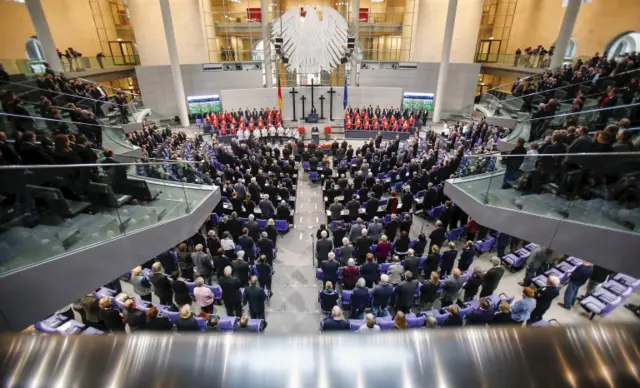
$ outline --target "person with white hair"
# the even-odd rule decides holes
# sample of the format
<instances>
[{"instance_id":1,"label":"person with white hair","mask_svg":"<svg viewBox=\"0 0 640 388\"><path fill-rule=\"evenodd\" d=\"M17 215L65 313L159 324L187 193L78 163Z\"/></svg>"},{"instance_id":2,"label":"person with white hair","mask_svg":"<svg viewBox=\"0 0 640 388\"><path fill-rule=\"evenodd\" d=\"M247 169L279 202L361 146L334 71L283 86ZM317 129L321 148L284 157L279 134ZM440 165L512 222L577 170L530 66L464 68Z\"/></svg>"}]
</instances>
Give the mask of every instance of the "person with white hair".
<instances>
[{"instance_id":1,"label":"person with white hair","mask_svg":"<svg viewBox=\"0 0 640 388\"><path fill-rule=\"evenodd\" d=\"M203 248L202 244L197 244L195 247L195 251L191 255L196 271L199 276L203 278L206 284L211 284L211 278L213 271L213 264L211 256L203 252Z\"/></svg>"},{"instance_id":2,"label":"person with white hair","mask_svg":"<svg viewBox=\"0 0 640 388\"><path fill-rule=\"evenodd\" d=\"M347 265L348 260L352 257L353 253L353 246L350 241L347 237L345 237L340 241L342 241L342 245L340 249L340 261L342 265Z\"/></svg>"},{"instance_id":3,"label":"person with white hair","mask_svg":"<svg viewBox=\"0 0 640 388\"><path fill-rule=\"evenodd\" d=\"M338 270L340 265L335 259L335 253L331 251L328 255L328 260L322 263L321 268L323 272L323 282L330 282L336 284L338 280Z\"/></svg>"},{"instance_id":4,"label":"person with white hair","mask_svg":"<svg viewBox=\"0 0 640 388\"><path fill-rule=\"evenodd\" d=\"M354 259L350 258L347 262L347 265L343 267L343 289L350 290L354 288L358 279L359 269Z\"/></svg>"},{"instance_id":5,"label":"person with white hair","mask_svg":"<svg viewBox=\"0 0 640 388\"><path fill-rule=\"evenodd\" d=\"M269 219L274 217L276 212L276 210L273 204L270 200L269 198L270 198L268 194L264 194L263 199L259 202L258 206L261 212L261 218L264 219Z\"/></svg>"},{"instance_id":6,"label":"person with white hair","mask_svg":"<svg viewBox=\"0 0 640 388\"><path fill-rule=\"evenodd\" d=\"M264 290L258 283L258 279L256 276L252 276L250 280L250 286L245 289L243 303L249 305L249 311L251 319L265 319L265 302L267 298ZM266 327L266 320L265 325Z\"/></svg>"},{"instance_id":7,"label":"person with white hair","mask_svg":"<svg viewBox=\"0 0 640 388\"><path fill-rule=\"evenodd\" d=\"M376 324L376 320L374 315L370 313L365 316L366 323L358 328L357 333L364 333L374 331L380 331L380 327Z\"/></svg>"},{"instance_id":8,"label":"person with white hair","mask_svg":"<svg viewBox=\"0 0 640 388\"><path fill-rule=\"evenodd\" d=\"M376 216L373 217L373 222L369 223L369 224L367 228L368 232L368 236L374 241L378 241L380 238L383 229L383 225L379 222L379 218Z\"/></svg>"},{"instance_id":9,"label":"person with white hair","mask_svg":"<svg viewBox=\"0 0 640 388\"><path fill-rule=\"evenodd\" d=\"M224 268L224 276L218 280L219 283L222 290L222 297L226 310L227 316L236 316L238 317L242 316L242 296L240 290L243 286L237 278L231 276L233 271L231 265Z\"/></svg>"},{"instance_id":10,"label":"person with white hair","mask_svg":"<svg viewBox=\"0 0 640 388\"><path fill-rule=\"evenodd\" d=\"M333 250L333 243L332 239L328 239L328 233L326 230L322 230L320 236L321 236L320 240L316 242L316 251L317 267L322 268L323 263L328 260L328 256Z\"/></svg>"},{"instance_id":11,"label":"person with white hair","mask_svg":"<svg viewBox=\"0 0 640 388\"><path fill-rule=\"evenodd\" d=\"M237 258L231 262L231 266L233 269L233 275L239 280L243 287L247 285L249 280L249 276L250 270L249 264L244 260L245 252L241 250L237 252Z\"/></svg>"},{"instance_id":12,"label":"person with white hair","mask_svg":"<svg viewBox=\"0 0 640 388\"><path fill-rule=\"evenodd\" d=\"M547 280L545 287L538 289L535 295L536 304L534 309L531 314L527 324L531 324L540 321L551 306L553 301L560 295L560 279L555 275L550 275Z\"/></svg>"},{"instance_id":13,"label":"person with white hair","mask_svg":"<svg viewBox=\"0 0 640 388\"><path fill-rule=\"evenodd\" d=\"M341 308L338 306L334 306L331 312L331 317L326 319L322 323L322 332L329 331L350 331L350 325L348 321L344 320Z\"/></svg>"},{"instance_id":14,"label":"person with white hair","mask_svg":"<svg viewBox=\"0 0 640 388\"><path fill-rule=\"evenodd\" d=\"M170 306L173 302L173 291L171 285L171 283L168 278L163 272L162 266L160 262L155 262L152 266L152 272L148 279L152 283L154 292L159 299L160 300L160 304Z\"/></svg>"},{"instance_id":15,"label":"person with white hair","mask_svg":"<svg viewBox=\"0 0 640 388\"><path fill-rule=\"evenodd\" d=\"M406 271L404 275L404 280L396 287L394 291L395 295L395 309L402 312L406 314L410 312L411 307L413 306L414 300L414 296L419 284L418 280L414 279L413 275L410 271Z\"/></svg>"},{"instance_id":16,"label":"person with white hair","mask_svg":"<svg viewBox=\"0 0 640 388\"><path fill-rule=\"evenodd\" d=\"M372 308L372 312L375 317L381 316L383 317L389 315L388 306L394 291L392 286L389 283L389 276L386 274L382 274L380 277L380 283L374 287L373 291Z\"/></svg>"},{"instance_id":17,"label":"person with white hair","mask_svg":"<svg viewBox=\"0 0 640 388\"><path fill-rule=\"evenodd\" d=\"M438 327L437 324L437 319L431 314L427 314L425 320L425 328L430 329L434 329Z\"/></svg>"},{"instance_id":18,"label":"person with white hair","mask_svg":"<svg viewBox=\"0 0 640 388\"><path fill-rule=\"evenodd\" d=\"M356 241L355 247L356 251L356 255L358 264L361 265L365 263L367 255L370 253L371 247L375 242L368 236L368 231L365 227L361 231L361 235Z\"/></svg>"},{"instance_id":19,"label":"person with white hair","mask_svg":"<svg viewBox=\"0 0 640 388\"><path fill-rule=\"evenodd\" d=\"M340 202L339 198L334 198L334 203L330 205L329 209L330 211L331 216L331 220L334 221L340 220L342 215L341 213L343 209L343 205Z\"/></svg>"},{"instance_id":20,"label":"person with white hair","mask_svg":"<svg viewBox=\"0 0 640 388\"><path fill-rule=\"evenodd\" d=\"M239 200L243 200L246 195L247 192L245 184L244 179L240 178L234 185L233 187L235 192L237 193L237 197Z\"/></svg>"}]
</instances>

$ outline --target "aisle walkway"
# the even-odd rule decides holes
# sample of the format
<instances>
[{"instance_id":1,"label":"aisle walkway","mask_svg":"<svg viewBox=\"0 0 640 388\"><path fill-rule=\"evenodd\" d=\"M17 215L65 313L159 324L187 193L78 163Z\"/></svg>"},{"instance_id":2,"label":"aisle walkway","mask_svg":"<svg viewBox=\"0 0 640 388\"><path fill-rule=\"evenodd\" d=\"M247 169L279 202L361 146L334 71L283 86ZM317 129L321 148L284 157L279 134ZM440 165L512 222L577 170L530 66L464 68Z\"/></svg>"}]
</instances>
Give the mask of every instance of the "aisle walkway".
<instances>
[{"instance_id":1,"label":"aisle walkway","mask_svg":"<svg viewBox=\"0 0 640 388\"><path fill-rule=\"evenodd\" d=\"M274 272L272 290L274 294L270 300L266 317L269 324L268 329L269 333L309 333L318 331L321 315L317 301L320 282L315 279L315 268L312 262L313 255L311 235L316 233L319 224L325 221L327 216L323 217L324 207L320 185L311 183L305 173L300 168L296 198L295 227L277 241L278 250L276 259L274 263Z\"/></svg>"}]
</instances>

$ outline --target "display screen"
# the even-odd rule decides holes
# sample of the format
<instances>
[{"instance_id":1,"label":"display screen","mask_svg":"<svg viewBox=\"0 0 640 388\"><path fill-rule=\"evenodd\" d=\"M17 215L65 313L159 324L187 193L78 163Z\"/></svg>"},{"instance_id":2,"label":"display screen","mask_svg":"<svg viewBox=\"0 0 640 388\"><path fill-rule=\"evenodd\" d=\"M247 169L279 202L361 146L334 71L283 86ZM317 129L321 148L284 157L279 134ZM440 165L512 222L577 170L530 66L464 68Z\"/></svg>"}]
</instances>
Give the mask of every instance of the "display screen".
<instances>
[{"instance_id":1,"label":"display screen","mask_svg":"<svg viewBox=\"0 0 640 388\"><path fill-rule=\"evenodd\" d=\"M210 95L208 96L188 96L187 101L190 114L198 114L219 113L221 110L221 105L219 95Z\"/></svg>"},{"instance_id":2,"label":"display screen","mask_svg":"<svg viewBox=\"0 0 640 388\"><path fill-rule=\"evenodd\" d=\"M403 93L403 109L416 110L420 110L433 111L434 97L435 95L432 93Z\"/></svg>"}]
</instances>

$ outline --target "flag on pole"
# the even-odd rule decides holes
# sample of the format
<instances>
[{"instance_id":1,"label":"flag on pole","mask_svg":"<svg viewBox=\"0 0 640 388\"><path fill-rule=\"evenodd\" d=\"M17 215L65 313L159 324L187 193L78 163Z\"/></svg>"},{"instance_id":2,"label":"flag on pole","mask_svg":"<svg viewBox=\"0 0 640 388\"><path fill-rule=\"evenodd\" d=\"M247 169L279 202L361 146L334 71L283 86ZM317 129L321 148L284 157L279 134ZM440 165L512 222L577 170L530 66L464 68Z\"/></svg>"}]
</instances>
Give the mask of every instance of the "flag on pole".
<instances>
[{"instance_id":1,"label":"flag on pole","mask_svg":"<svg viewBox=\"0 0 640 388\"><path fill-rule=\"evenodd\" d=\"M278 78L278 84L277 91L278 105L280 112L281 118L283 115L283 105L282 92L279 77Z\"/></svg>"},{"instance_id":2,"label":"flag on pole","mask_svg":"<svg viewBox=\"0 0 640 388\"><path fill-rule=\"evenodd\" d=\"M344 84L343 109L347 110L346 109L348 105L348 90L346 73L344 79Z\"/></svg>"}]
</instances>

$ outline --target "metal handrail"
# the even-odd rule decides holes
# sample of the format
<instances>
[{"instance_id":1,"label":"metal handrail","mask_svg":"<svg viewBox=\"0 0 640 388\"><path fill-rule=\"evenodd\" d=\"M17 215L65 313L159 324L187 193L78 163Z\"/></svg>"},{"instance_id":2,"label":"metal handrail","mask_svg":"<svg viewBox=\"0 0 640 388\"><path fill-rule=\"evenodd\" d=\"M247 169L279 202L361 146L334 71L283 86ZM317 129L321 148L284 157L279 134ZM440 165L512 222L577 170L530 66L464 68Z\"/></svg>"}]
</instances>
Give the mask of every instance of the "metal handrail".
<instances>
[{"instance_id":1,"label":"metal handrail","mask_svg":"<svg viewBox=\"0 0 640 388\"><path fill-rule=\"evenodd\" d=\"M550 119L569 116L576 116L582 113L591 113L612 110L630 107L636 107L640 106L640 102L637 103L624 105L620 105L612 107L601 108L569 113L564 113L552 116L537 118L531 118L519 120L518 119L517 123L529 121L545 120Z\"/></svg>"},{"instance_id":2,"label":"metal handrail","mask_svg":"<svg viewBox=\"0 0 640 388\"><path fill-rule=\"evenodd\" d=\"M103 124L76 123L76 122L64 120L45 118L41 116L29 116L12 114L10 113L0 112L0 116L4 116L22 118L26 119L39 120L58 122L68 123L76 125L83 125L103 127L109 128L122 129L122 127Z\"/></svg>"},{"instance_id":3,"label":"metal handrail","mask_svg":"<svg viewBox=\"0 0 640 388\"><path fill-rule=\"evenodd\" d=\"M125 106L128 104L119 104L114 102L101 100L97 100L90 97L86 97L73 94L63 93L64 92L53 91L48 89L44 89L28 85L22 83L18 83L10 81L3 81L2 84L6 84L19 86L24 88L28 88L34 90L43 91L49 93L53 93L59 95L72 96L70 97L79 98L83 100L88 100L98 102L104 104L110 104L118 106Z\"/></svg>"}]
</instances>

